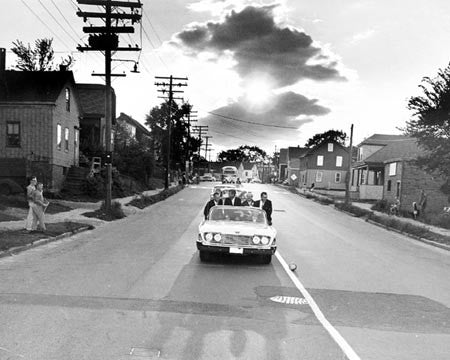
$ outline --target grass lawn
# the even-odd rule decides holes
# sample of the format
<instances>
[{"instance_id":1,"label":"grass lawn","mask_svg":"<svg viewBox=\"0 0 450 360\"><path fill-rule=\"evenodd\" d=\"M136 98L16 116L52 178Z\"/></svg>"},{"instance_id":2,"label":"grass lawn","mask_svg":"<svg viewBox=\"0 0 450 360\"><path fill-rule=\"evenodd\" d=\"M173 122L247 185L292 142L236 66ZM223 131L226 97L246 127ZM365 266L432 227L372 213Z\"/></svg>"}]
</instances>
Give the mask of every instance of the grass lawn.
<instances>
[{"instance_id":1,"label":"grass lawn","mask_svg":"<svg viewBox=\"0 0 450 360\"><path fill-rule=\"evenodd\" d=\"M24 230L0 230L0 251L4 251L14 247L26 245L31 244L36 241L42 239L53 237L69 232L73 232L83 227L88 227L93 228L90 226L85 224L73 222L60 222L58 223L51 223L47 224L47 230L45 233L37 232L33 232L29 233L23 229Z\"/></svg>"}]
</instances>

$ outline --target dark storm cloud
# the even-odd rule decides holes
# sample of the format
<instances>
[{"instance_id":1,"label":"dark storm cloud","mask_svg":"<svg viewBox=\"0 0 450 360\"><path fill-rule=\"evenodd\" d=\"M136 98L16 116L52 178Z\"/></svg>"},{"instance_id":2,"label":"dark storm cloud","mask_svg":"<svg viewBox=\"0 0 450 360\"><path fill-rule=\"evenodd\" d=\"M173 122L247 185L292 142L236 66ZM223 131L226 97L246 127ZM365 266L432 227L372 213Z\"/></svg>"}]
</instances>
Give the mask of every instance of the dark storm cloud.
<instances>
[{"instance_id":1,"label":"dark storm cloud","mask_svg":"<svg viewBox=\"0 0 450 360\"><path fill-rule=\"evenodd\" d=\"M194 24L179 33L175 37L178 43L190 54L206 51L212 52L219 56L226 51L231 52L237 63L235 68L244 79L250 73L260 71L271 75L278 86L285 86L293 84L302 79L325 80L344 80L336 68L337 64L329 59L320 48L313 44L313 39L303 31L287 27L281 28L275 23L273 13L274 6L264 6L260 7L248 6L239 12L231 11L222 22L209 22L205 24Z\"/></svg>"},{"instance_id":2,"label":"dark storm cloud","mask_svg":"<svg viewBox=\"0 0 450 360\"><path fill-rule=\"evenodd\" d=\"M309 99L302 95L291 92L287 92L276 96L271 108L264 112L255 113L250 111L244 99L240 99L236 102L214 110L207 117L202 119L202 123L208 124L210 133L212 132L216 143L226 146L233 146L241 141L246 140L248 144L253 144L258 141L262 142L273 141L279 138L287 141L291 140L294 145L298 136L297 130L303 125L313 121L315 116L320 116L328 114L330 110L323 106L319 105L315 99ZM232 119L217 116L212 114L223 115ZM250 124L246 122L254 122L262 125ZM279 127L266 126L264 125L275 125Z\"/></svg>"}]
</instances>

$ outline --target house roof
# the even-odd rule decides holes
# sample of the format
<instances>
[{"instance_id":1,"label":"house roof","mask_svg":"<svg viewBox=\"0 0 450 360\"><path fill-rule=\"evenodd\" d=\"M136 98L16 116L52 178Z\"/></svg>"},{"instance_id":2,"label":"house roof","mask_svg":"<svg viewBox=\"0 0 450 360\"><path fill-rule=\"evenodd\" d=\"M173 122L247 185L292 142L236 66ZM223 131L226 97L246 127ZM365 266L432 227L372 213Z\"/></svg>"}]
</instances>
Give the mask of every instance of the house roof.
<instances>
[{"instance_id":1,"label":"house roof","mask_svg":"<svg viewBox=\"0 0 450 360\"><path fill-rule=\"evenodd\" d=\"M394 141L390 141L380 149L367 158L354 164L355 167L368 164L381 164L396 160L409 160L417 158L423 152L418 145L416 138L407 137L403 137L403 139L398 139Z\"/></svg>"},{"instance_id":2,"label":"house roof","mask_svg":"<svg viewBox=\"0 0 450 360\"><path fill-rule=\"evenodd\" d=\"M255 164L251 162L242 162L243 168L245 170L252 170L252 169Z\"/></svg>"},{"instance_id":3,"label":"house roof","mask_svg":"<svg viewBox=\"0 0 450 360\"><path fill-rule=\"evenodd\" d=\"M311 148L306 148L307 151L302 154L301 157L305 157L311 154L312 154L318 149L324 146L329 143L332 143L340 147L346 151L347 153L349 152L349 148L342 145L336 141L324 140L323 141L316 145Z\"/></svg>"},{"instance_id":4,"label":"house roof","mask_svg":"<svg viewBox=\"0 0 450 360\"><path fill-rule=\"evenodd\" d=\"M55 102L60 94L64 86L68 83L75 84L72 71L16 71L8 70L1 72L0 78L0 101L5 102Z\"/></svg>"},{"instance_id":5,"label":"house roof","mask_svg":"<svg viewBox=\"0 0 450 360\"><path fill-rule=\"evenodd\" d=\"M287 155L290 161L292 159L297 159L299 158L308 152L311 149L306 148L296 147L289 147L287 150Z\"/></svg>"},{"instance_id":6,"label":"house roof","mask_svg":"<svg viewBox=\"0 0 450 360\"><path fill-rule=\"evenodd\" d=\"M86 117L90 116L105 117L105 92L106 86L103 84L94 84L80 83L76 85L78 90L80 100L82 116ZM115 93L112 87L112 102L113 106L112 115L113 121L115 118Z\"/></svg>"},{"instance_id":7,"label":"house roof","mask_svg":"<svg viewBox=\"0 0 450 360\"><path fill-rule=\"evenodd\" d=\"M121 112L118 118L117 117L117 121L124 121L133 126L140 129L145 135L150 136L151 136L151 133L149 129L145 126L130 116L126 114Z\"/></svg>"},{"instance_id":8,"label":"house roof","mask_svg":"<svg viewBox=\"0 0 450 360\"><path fill-rule=\"evenodd\" d=\"M280 149L279 159L279 163L287 163L287 153L288 149L287 148L284 148Z\"/></svg>"},{"instance_id":9,"label":"house roof","mask_svg":"<svg viewBox=\"0 0 450 360\"><path fill-rule=\"evenodd\" d=\"M363 145L386 145L389 143L398 141L402 141L409 138L407 136L401 135L379 134L373 134L373 135L368 138L367 138L361 142L358 146L359 147Z\"/></svg>"}]
</instances>

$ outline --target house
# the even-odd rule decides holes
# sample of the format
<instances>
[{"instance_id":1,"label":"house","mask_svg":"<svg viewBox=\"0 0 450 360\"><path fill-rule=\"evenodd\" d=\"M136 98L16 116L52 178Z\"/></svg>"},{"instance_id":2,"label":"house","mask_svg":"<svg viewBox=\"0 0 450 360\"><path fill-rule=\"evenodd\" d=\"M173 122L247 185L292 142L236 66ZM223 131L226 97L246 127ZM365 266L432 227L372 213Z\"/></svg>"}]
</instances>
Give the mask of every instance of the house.
<instances>
[{"instance_id":1,"label":"house","mask_svg":"<svg viewBox=\"0 0 450 360\"><path fill-rule=\"evenodd\" d=\"M242 162L241 162L238 168L238 177L240 178L242 182L246 182L254 178L258 178L258 168L256 164L257 163L253 163L244 161Z\"/></svg>"},{"instance_id":2,"label":"house","mask_svg":"<svg viewBox=\"0 0 450 360\"><path fill-rule=\"evenodd\" d=\"M37 72L5 70L4 52L0 52L2 66L0 70L0 140L0 177L7 178L21 186L26 185L27 177L34 175L49 189L57 190L61 188L65 176L72 165L78 166L80 121L81 109L76 85L71 71L55 71ZM8 185L4 185L3 192L8 192Z\"/></svg>"},{"instance_id":3,"label":"house","mask_svg":"<svg viewBox=\"0 0 450 360\"><path fill-rule=\"evenodd\" d=\"M372 150L378 147L376 151L371 152L370 156L359 158L352 168L353 189L359 190L358 194L359 198L370 199L383 199L391 203L397 200L400 202L400 209L411 212L413 201L423 209L430 212L441 212L444 206L448 206L448 196L440 189L447 181L437 174L430 174L419 168L415 163L415 159L424 152L418 145L415 138L398 135L384 135L376 134L362 142L360 148L368 144Z\"/></svg>"},{"instance_id":4,"label":"house","mask_svg":"<svg viewBox=\"0 0 450 360\"><path fill-rule=\"evenodd\" d=\"M278 163L278 172L279 176L278 177L281 182L287 178L287 153L288 149L286 148L282 148L281 150L280 148Z\"/></svg>"},{"instance_id":5,"label":"house","mask_svg":"<svg viewBox=\"0 0 450 360\"><path fill-rule=\"evenodd\" d=\"M315 189L340 190L345 190L345 180L348 172L349 150L335 141L324 141L310 149L299 158L300 163L299 180L300 186L309 188L314 184Z\"/></svg>"},{"instance_id":6,"label":"house","mask_svg":"<svg viewBox=\"0 0 450 360\"><path fill-rule=\"evenodd\" d=\"M143 141L145 139L151 139L151 133L149 129L136 120L130 116L126 114L121 112L117 119L117 123L123 124L126 128L131 136L139 142Z\"/></svg>"},{"instance_id":7,"label":"house","mask_svg":"<svg viewBox=\"0 0 450 360\"><path fill-rule=\"evenodd\" d=\"M85 155L89 157L103 155L105 148L105 132L106 128L105 111L105 94L106 86L103 84L90 84L80 83L76 85L80 102L81 113L80 116L80 150ZM116 99L114 89L111 89L112 97L112 110L111 114L112 120L112 124L115 124L116 114Z\"/></svg>"},{"instance_id":8,"label":"house","mask_svg":"<svg viewBox=\"0 0 450 360\"><path fill-rule=\"evenodd\" d=\"M389 158L393 156L398 156L417 155L418 149L414 141L405 136L401 135L374 134L360 143L357 147L358 149L357 160L352 166L351 190L357 193L359 199L364 199L379 200L383 198L385 166L384 162Z\"/></svg>"},{"instance_id":9,"label":"house","mask_svg":"<svg viewBox=\"0 0 450 360\"><path fill-rule=\"evenodd\" d=\"M287 164L286 165L286 177L289 181L289 184L297 186L299 184L300 166L300 157L307 153L310 150L307 148L302 148L298 146L296 147L287 147L286 160Z\"/></svg>"}]
</instances>

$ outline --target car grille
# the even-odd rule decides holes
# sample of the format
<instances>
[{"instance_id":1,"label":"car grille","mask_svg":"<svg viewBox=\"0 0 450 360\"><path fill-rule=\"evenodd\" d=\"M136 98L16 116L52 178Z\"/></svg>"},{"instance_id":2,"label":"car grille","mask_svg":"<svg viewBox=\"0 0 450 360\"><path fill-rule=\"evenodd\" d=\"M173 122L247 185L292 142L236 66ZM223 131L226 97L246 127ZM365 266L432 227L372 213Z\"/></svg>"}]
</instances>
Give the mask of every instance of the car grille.
<instances>
[{"instance_id":1,"label":"car grille","mask_svg":"<svg viewBox=\"0 0 450 360\"><path fill-rule=\"evenodd\" d=\"M222 236L222 243L225 245L236 245L241 246L250 245L251 243L251 238L250 236L236 235L225 234L223 235Z\"/></svg>"}]
</instances>

